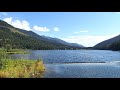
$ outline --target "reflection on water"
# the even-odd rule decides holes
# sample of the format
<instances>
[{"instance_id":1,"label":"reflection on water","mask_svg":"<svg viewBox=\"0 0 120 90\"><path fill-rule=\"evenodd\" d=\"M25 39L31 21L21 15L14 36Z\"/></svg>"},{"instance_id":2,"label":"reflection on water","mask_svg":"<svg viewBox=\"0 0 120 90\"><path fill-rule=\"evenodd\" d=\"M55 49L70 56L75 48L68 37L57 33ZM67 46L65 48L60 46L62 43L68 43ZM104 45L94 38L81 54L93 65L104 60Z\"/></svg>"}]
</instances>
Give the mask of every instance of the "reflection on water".
<instances>
[{"instance_id":1,"label":"reflection on water","mask_svg":"<svg viewBox=\"0 0 120 90\"><path fill-rule=\"evenodd\" d=\"M108 63L79 63L81 64L76 63L78 64L47 64L46 67L47 69L44 76L46 78L120 78L120 65L117 65L113 64L115 65Z\"/></svg>"}]
</instances>

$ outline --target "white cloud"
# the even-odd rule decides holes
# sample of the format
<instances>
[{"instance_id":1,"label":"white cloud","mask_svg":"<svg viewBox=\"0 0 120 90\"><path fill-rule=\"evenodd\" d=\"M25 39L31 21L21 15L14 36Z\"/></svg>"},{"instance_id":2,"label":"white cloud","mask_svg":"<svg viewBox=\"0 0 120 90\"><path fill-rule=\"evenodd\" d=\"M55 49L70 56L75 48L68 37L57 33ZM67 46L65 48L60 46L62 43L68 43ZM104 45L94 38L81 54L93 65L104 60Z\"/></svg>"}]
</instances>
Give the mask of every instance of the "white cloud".
<instances>
[{"instance_id":1,"label":"white cloud","mask_svg":"<svg viewBox=\"0 0 120 90\"><path fill-rule=\"evenodd\" d=\"M89 32L86 30L82 30L78 32L74 32L74 34L83 33Z\"/></svg>"},{"instance_id":2,"label":"white cloud","mask_svg":"<svg viewBox=\"0 0 120 90\"><path fill-rule=\"evenodd\" d=\"M14 18L11 17L7 18L3 19L3 20L17 28L23 29L28 31L31 30L31 29L28 22L25 20L22 21L18 20L14 20L12 19Z\"/></svg>"},{"instance_id":3,"label":"white cloud","mask_svg":"<svg viewBox=\"0 0 120 90\"><path fill-rule=\"evenodd\" d=\"M49 32L51 30L46 27L40 27L35 25L33 28L33 30L39 31L42 32Z\"/></svg>"},{"instance_id":4,"label":"white cloud","mask_svg":"<svg viewBox=\"0 0 120 90\"><path fill-rule=\"evenodd\" d=\"M3 21L5 21L10 24L12 23L12 17L8 18L3 19Z\"/></svg>"},{"instance_id":5,"label":"white cloud","mask_svg":"<svg viewBox=\"0 0 120 90\"><path fill-rule=\"evenodd\" d=\"M64 40L71 43L77 43L83 45L87 47L91 47L103 41L111 38L118 35L119 34L115 34L113 35L99 36L71 36L67 38L61 38Z\"/></svg>"},{"instance_id":6,"label":"white cloud","mask_svg":"<svg viewBox=\"0 0 120 90\"><path fill-rule=\"evenodd\" d=\"M3 12L1 12L2 15L7 16L7 13Z\"/></svg>"},{"instance_id":7,"label":"white cloud","mask_svg":"<svg viewBox=\"0 0 120 90\"><path fill-rule=\"evenodd\" d=\"M56 31L60 31L58 27L54 27L53 30Z\"/></svg>"},{"instance_id":8,"label":"white cloud","mask_svg":"<svg viewBox=\"0 0 120 90\"><path fill-rule=\"evenodd\" d=\"M30 25L29 22L28 22L25 20L19 21L21 20L13 20L13 18L11 17L7 18L4 18L3 21L5 21L10 24L17 28L23 29L28 31L33 30L44 32L49 32L50 30L46 27L40 27L36 25L32 27L34 28L32 28L29 26Z\"/></svg>"}]
</instances>

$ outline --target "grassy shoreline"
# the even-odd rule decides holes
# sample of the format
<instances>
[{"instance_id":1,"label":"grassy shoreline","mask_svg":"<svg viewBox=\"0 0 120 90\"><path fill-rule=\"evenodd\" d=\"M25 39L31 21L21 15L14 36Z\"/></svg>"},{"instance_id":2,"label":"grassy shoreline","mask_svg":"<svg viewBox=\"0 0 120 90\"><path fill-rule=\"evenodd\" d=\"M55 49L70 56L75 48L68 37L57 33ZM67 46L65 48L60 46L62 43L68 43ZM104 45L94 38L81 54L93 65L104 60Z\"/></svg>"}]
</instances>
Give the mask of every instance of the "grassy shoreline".
<instances>
[{"instance_id":1,"label":"grassy shoreline","mask_svg":"<svg viewBox=\"0 0 120 90\"><path fill-rule=\"evenodd\" d=\"M8 51L4 48L0 48L0 53L9 54L29 54L31 53L23 49L12 49Z\"/></svg>"},{"instance_id":2,"label":"grassy shoreline","mask_svg":"<svg viewBox=\"0 0 120 90\"><path fill-rule=\"evenodd\" d=\"M6 54L29 54L31 53L27 51L22 49L11 49L11 50L6 52Z\"/></svg>"},{"instance_id":3,"label":"grassy shoreline","mask_svg":"<svg viewBox=\"0 0 120 90\"><path fill-rule=\"evenodd\" d=\"M9 55L6 55L10 52L6 52L6 50L2 49L0 49L0 78L42 78L43 76L44 70L45 72L45 67L41 59L36 60L32 60L18 59L14 60L7 56ZM20 55L22 51L22 53L23 55L23 52L26 52L23 50L19 53ZM15 55L15 51L13 50L12 52L11 50L10 54L14 52ZM17 52L18 55L18 51L20 51L20 50L16 50Z\"/></svg>"}]
</instances>

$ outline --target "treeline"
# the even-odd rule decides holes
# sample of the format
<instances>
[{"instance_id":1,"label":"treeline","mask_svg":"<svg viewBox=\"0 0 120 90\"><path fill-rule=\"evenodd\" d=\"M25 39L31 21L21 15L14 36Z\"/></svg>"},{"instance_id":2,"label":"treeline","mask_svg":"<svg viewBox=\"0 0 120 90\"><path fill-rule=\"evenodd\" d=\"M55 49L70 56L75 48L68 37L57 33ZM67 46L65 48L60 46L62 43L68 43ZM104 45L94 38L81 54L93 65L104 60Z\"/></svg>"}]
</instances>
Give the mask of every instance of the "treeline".
<instances>
[{"instance_id":1,"label":"treeline","mask_svg":"<svg viewBox=\"0 0 120 90\"><path fill-rule=\"evenodd\" d=\"M7 24L4 22L0 21L0 47L4 47L5 48L7 47L15 49L15 48L22 49L29 49L42 50L57 49L80 49L76 47L72 47L67 45L55 43L53 43L42 40L39 39L28 35L22 32L19 31L21 30L16 30L18 29L11 26L12 25Z\"/></svg>"},{"instance_id":2,"label":"treeline","mask_svg":"<svg viewBox=\"0 0 120 90\"><path fill-rule=\"evenodd\" d=\"M92 49L107 50L111 50L118 51L120 50L120 42L115 42L110 45L105 45L99 48L100 47L93 47Z\"/></svg>"},{"instance_id":3,"label":"treeline","mask_svg":"<svg viewBox=\"0 0 120 90\"><path fill-rule=\"evenodd\" d=\"M9 46L11 46L11 48L15 49L15 48L30 49L35 49L39 50L44 49L42 50L55 49L69 49L73 47L69 47L64 45L58 45L60 44L56 45L58 44L55 45L54 43L54 45L50 43L43 41L45 42L38 40L38 39L27 36L25 36L15 33L11 33L10 35L10 32L7 36L7 34L0 33L0 47L5 47L5 48Z\"/></svg>"},{"instance_id":4,"label":"treeline","mask_svg":"<svg viewBox=\"0 0 120 90\"><path fill-rule=\"evenodd\" d=\"M120 50L120 42L116 42L114 43L111 45L110 45L109 49L112 50Z\"/></svg>"}]
</instances>

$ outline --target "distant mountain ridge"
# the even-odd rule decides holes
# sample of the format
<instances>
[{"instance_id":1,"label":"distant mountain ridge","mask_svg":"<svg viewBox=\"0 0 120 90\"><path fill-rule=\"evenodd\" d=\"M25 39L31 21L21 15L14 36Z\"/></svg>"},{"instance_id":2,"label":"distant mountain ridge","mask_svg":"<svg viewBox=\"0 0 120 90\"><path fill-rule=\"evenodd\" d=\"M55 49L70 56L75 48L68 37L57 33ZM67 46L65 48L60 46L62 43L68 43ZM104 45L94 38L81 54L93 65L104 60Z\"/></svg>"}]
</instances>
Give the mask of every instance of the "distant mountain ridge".
<instances>
[{"instance_id":1,"label":"distant mountain ridge","mask_svg":"<svg viewBox=\"0 0 120 90\"><path fill-rule=\"evenodd\" d=\"M59 43L72 46L80 47L84 47L85 46L75 43L69 43L63 40L56 38L54 38L46 36L41 36L44 37L52 41L53 42Z\"/></svg>"},{"instance_id":2,"label":"distant mountain ridge","mask_svg":"<svg viewBox=\"0 0 120 90\"><path fill-rule=\"evenodd\" d=\"M115 50L113 49L117 48L120 46L119 42L120 44L120 35L117 36L112 38L104 41L100 43L99 43L92 48L97 49L106 49ZM116 49L116 50L117 50L118 49Z\"/></svg>"},{"instance_id":3,"label":"distant mountain ridge","mask_svg":"<svg viewBox=\"0 0 120 90\"><path fill-rule=\"evenodd\" d=\"M49 42L54 43L62 44L71 46L76 47L83 47L85 46L75 43L69 43L60 39L56 38L54 38L47 36L41 35L41 36L37 34L32 31L28 31L20 29L19 30L19 31L31 36L35 38Z\"/></svg>"},{"instance_id":4,"label":"distant mountain ridge","mask_svg":"<svg viewBox=\"0 0 120 90\"><path fill-rule=\"evenodd\" d=\"M0 44L1 42L0 47L3 47L5 45L6 41L6 39L9 39L9 44L13 46L14 49L15 47L18 48L35 49L80 49L84 46L81 45L69 43L64 41L57 38L54 38L45 36L41 36L32 31L28 31L13 27L13 26L4 21L0 20Z\"/></svg>"}]
</instances>

